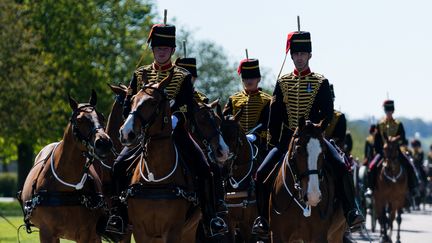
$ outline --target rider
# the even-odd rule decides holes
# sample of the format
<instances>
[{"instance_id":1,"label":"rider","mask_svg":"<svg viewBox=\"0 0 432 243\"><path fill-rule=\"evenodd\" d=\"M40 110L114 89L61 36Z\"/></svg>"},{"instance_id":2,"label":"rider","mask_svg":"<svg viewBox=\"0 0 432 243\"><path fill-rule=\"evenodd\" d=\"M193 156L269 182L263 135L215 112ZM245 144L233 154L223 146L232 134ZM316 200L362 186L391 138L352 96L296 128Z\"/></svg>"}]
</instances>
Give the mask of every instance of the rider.
<instances>
[{"instance_id":1,"label":"rider","mask_svg":"<svg viewBox=\"0 0 432 243\"><path fill-rule=\"evenodd\" d=\"M243 86L243 90L230 96L228 101L224 108L223 115L235 115L241 110L239 123L245 132L252 131L246 135L246 136L249 141L257 145L261 154L266 155L267 128L269 115L269 107L271 96L263 91L258 87L261 77L259 66L259 61L256 59L245 59L240 62L237 72L241 77Z\"/></svg>"},{"instance_id":2,"label":"rider","mask_svg":"<svg viewBox=\"0 0 432 243\"><path fill-rule=\"evenodd\" d=\"M424 154L420 140L416 139L413 139L411 142L411 148L412 148L410 152L412 157L415 168L416 168L420 178L423 183L426 184L427 182L427 176L424 169L423 170Z\"/></svg>"},{"instance_id":3,"label":"rider","mask_svg":"<svg viewBox=\"0 0 432 243\"><path fill-rule=\"evenodd\" d=\"M172 117L173 137L177 147L191 170L198 188L198 195L204 220L209 236L213 236L223 234L227 232L227 226L223 219L217 216L215 211L216 203L213 176L212 172L203 153L196 143L192 140L184 124L187 119L191 119L193 115L193 109L196 105L196 101L193 98L194 89L191 80L191 74L186 70L171 63L171 58L175 51L175 26L171 25L157 24L152 26L147 43L150 43L155 61L151 64L139 67L134 73L129 86L128 94L125 102L124 111L125 117L130 113L131 98L137 91L137 87L140 87L150 82L159 82L168 77L168 84L165 89L171 104ZM128 182L125 171L129 164L125 162L125 159L135 152L133 148L125 147L117 159L114 166L114 181L118 193L126 189ZM111 215L108 224L108 230L121 234L125 232L119 225L119 215ZM119 205L120 209L116 211L123 211Z\"/></svg>"},{"instance_id":4,"label":"rider","mask_svg":"<svg viewBox=\"0 0 432 243\"><path fill-rule=\"evenodd\" d=\"M384 118L378 123L374 141L374 147L377 154L369 166L370 175L370 179L369 183L372 190L374 190L378 165L380 160L383 156L383 148L384 142L386 137L393 137L400 136L400 149L399 158L402 164L408 173L408 182L409 190L412 195L416 195L416 188L418 184L418 181L415 170L414 165L412 164L404 153L404 151L407 151L406 147L408 143L405 136L405 132L403 124L398 120L393 118L394 108L394 100L385 100L383 104L384 110L386 117Z\"/></svg>"},{"instance_id":5,"label":"rider","mask_svg":"<svg viewBox=\"0 0 432 243\"><path fill-rule=\"evenodd\" d=\"M177 58L174 64L185 69L191 73L191 80L194 85L198 77L196 59L194 58ZM194 93L194 97L195 99L198 103L202 102L207 104L209 102L209 98L203 93L195 89Z\"/></svg>"},{"instance_id":6,"label":"rider","mask_svg":"<svg viewBox=\"0 0 432 243\"><path fill-rule=\"evenodd\" d=\"M270 151L266 158L258 170L256 176L256 184L257 198L260 215L255 221L253 226L252 233L262 237L268 236L269 190L264 183L264 181L274 167L283 157L287 150L289 143L294 132L298 125L299 118L303 117L315 123L322 122L323 129L327 128L328 123L331 121L333 114L333 103L328 80L322 75L312 72L309 67L309 61L312 56L312 52L311 41L309 32L300 31L289 33L288 38L286 52L291 51L291 57L295 67L294 71L281 77L277 81L270 106L270 111L268 145ZM342 204L349 227L353 229L358 227L365 220L359 212L356 206L352 178L344 162L340 158L336 159L339 155L330 155L329 157L337 175L338 198L342 200ZM329 143L329 150L335 151L334 146Z\"/></svg>"},{"instance_id":7,"label":"rider","mask_svg":"<svg viewBox=\"0 0 432 243\"><path fill-rule=\"evenodd\" d=\"M341 112L337 110L334 110L332 119L325 130L324 135L327 140L333 139L336 144L339 148L344 148L345 146L345 140L347 128L347 123L345 115ZM333 101L334 103L335 97L333 84L329 85Z\"/></svg>"},{"instance_id":8,"label":"rider","mask_svg":"<svg viewBox=\"0 0 432 243\"><path fill-rule=\"evenodd\" d=\"M217 194L218 201L216 210L218 215L223 216L228 213L228 209L223 199L225 195L225 191L221 172L221 168L215 163L210 163L211 169L213 173L215 185L215 189ZM195 84L198 77L196 59L194 58L177 58L174 65L181 67L185 69L191 73L191 78L192 84ZM203 93L195 89L194 92L194 98L197 103L201 103L208 104L210 99Z\"/></svg>"},{"instance_id":9,"label":"rider","mask_svg":"<svg viewBox=\"0 0 432 243\"><path fill-rule=\"evenodd\" d=\"M374 147L374 143L375 135L377 132L377 127L375 124L371 124L369 130L369 134L366 139L365 143L364 154L364 160L363 164L366 165L368 165L372 160L375 156L376 153Z\"/></svg>"}]
</instances>

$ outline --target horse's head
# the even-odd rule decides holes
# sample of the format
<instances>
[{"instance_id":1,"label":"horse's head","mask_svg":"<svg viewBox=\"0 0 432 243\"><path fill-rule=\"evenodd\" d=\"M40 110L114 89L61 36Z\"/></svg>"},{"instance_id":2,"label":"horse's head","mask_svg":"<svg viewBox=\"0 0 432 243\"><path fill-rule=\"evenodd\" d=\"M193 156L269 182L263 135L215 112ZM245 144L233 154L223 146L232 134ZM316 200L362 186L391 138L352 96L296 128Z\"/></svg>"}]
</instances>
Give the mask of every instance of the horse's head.
<instances>
[{"instance_id":1,"label":"horse's head","mask_svg":"<svg viewBox=\"0 0 432 243\"><path fill-rule=\"evenodd\" d=\"M194 108L194 117L190 124L192 132L196 138L198 142L206 148L208 154L210 159L215 160L219 163L224 163L228 158L229 150L222 136L219 128L221 121L220 117L216 116L213 109L218 105L218 100L216 100L209 104L202 103L198 103L198 106Z\"/></svg>"},{"instance_id":2,"label":"horse's head","mask_svg":"<svg viewBox=\"0 0 432 243\"><path fill-rule=\"evenodd\" d=\"M392 165L393 167L393 162L394 162L398 161L399 151L401 150L399 149L400 143L399 145L400 136L396 136L394 137L385 135L384 133L384 140L383 151L384 157L391 167Z\"/></svg>"},{"instance_id":3,"label":"horse's head","mask_svg":"<svg viewBox=\"0 0 432 243\"><path fill-rule=\"evenodd\" d=\"M162 132L171 133L172 129L169 103L166 94L163 90L162 83L151 83L144 86L139 90L137 94L132 97L131 104L131 112L120 129L120 140L123 145L128 146L135 144L142 135L149 136L154 136L154 134L161 134ZM161 117L161 122L155 122Z\"/></svg>"},{"instance_id":4,"label":"horse's head","mask_svg":"<svg viewBox=\"0 0 432 243\"><path fill-rule=\"evenodd\" d=\"M85 146L87 150L91 153L95 153L99 158L103 159L111 152L112 144L110 137L105 133L104 128L104 118L102 114L98 112L95 108L97 101L97 97L96 92L92 89L92 94L90 99L88 103L79 104L74 98L69 97L69 104L73 111L70 121L72 132L74 136L81 144Z\"/></svg>"},{"instance_id":5,"label":"horse's head","mask_svg":"<svg viewBox=\"0 0 432 243\"><path fill-rule=\"evenodd\" d=\"M227 163L224 167L232 169L232 165L238 156L239 158L241 152L245 151L243 146L247 146L249 149L249 144L247 140L245 132L241 126L239 121L241 116L241 111L234 115L223 116L219 108L218 111L218 116L222 117L221 129L222 135L228 146L231 152L229 163ZM248 160L244 162L250 162ZM229 173L233 173L230 170ZM247 151L250 152L248 148Z\"/></svg>"},{"instance_id":6,"label":"horse's head","mask_svg":"<svg viewBox=\"0 0 432 243\"><path fill-rule=\"evenodd\" d=\"M301 196L306 203L311 206L315 206L321 201L321 192L319 186L319 176L321 173L323 168L324 156L326 149L324 138L323 139L321 124L314 124L311 122L300 118L299 126L296 130L289 147L288 155L290 165L293 169L296 178L296 182L300 188ZM302 188L308 188L305 190Z\"/></svg>"}]
</instances>

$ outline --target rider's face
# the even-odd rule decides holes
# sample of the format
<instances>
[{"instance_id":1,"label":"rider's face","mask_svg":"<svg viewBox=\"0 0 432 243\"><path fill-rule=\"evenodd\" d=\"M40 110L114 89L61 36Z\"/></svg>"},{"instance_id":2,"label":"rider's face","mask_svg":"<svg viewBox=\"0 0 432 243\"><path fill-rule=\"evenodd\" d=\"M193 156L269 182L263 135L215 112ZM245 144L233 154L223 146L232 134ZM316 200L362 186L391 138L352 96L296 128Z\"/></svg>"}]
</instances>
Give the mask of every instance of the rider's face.
<instances>
[{"instance_id":1,"label":"rider's face","mask_svg":"<svg viewBox=\"0 0 432 243\"><path fill-rule=\"evenodd\" d=\"M295 66L295 68L299 71L303 71L309 68L309 61L312 56L312 54L308 52L293 52L295 53L291 53L291 57Z\"/></svg>"},{"instance_id":2,"label":"rider's face","mask_svg":"<svg viewBox=\"0 0 432 243\"><path fill-rule=\"evenodd\" d=\"M171 55L173 54L175 49L173 47L163 46L152 47L153 51L154 59L158 64L164 64L171 60Z\"/></svg>"},{"instance_id":3,"label":"rider's face","mask_svg":"<svg viewBox=\"0 0 432 243\"><path fill-rule=\"evenodd\" d=\"M247 91L254 91L258 89L258 83L260 80L260 78L243 78L242 80L244 88Z\"/></svg>"}]
</instances>

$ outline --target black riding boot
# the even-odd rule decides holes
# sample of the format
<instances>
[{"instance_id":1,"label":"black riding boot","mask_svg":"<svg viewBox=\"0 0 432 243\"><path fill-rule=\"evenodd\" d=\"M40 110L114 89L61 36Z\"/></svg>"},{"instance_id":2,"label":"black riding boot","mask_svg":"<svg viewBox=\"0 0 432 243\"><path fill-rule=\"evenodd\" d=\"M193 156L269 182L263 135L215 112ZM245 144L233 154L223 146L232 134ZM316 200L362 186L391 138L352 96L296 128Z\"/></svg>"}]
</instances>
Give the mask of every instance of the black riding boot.
<instances>
[{"instance_id":1,"label":"black riding boot","mask_svg":"<svg viewBox=\"0 0 432 243\"><path fill-rule=\"evenodd\" d=\"M417 176L416 170L413 164L411 164L405 156L402 155L399 157L401 161L404 168L406 168L408 176L408 184L410 195L415 196L417 196L418 192L419 180Z\"/></svg>"},{"instance_id":2,"label":"black riding boot","mask_svg":"<svg viewBox=\"0 0 432 243\"><path fill-rule=\"evenodd\" d=\"M252 229L252 234L257 235L258 239L265 240L269 238L269 202L270 194L268 189L267 189L265 184L261 182L255 181L256 198L258 211L259 216L255 219Z\"/></svg>"},{"instance_id":3,"label":"black riding boot","mask_svg":"<svg viewBox=\"0 0 432 243\"><path fill-rule=\"evenodd\" d=\"M221 217L225 217L228 213L228 209L225 202L225 190L223 182L221 170L217 164L211 163L210 164L213 174L215 188L216 202L216 211L217 215Z\"/></svg>"},{"instance_id":4,"label":"black riding boot","mask_svg":"<svg viewBox=\"0 0 432 243\"><path fill-rule=\"evenodd\" d=\"M341 177L342 187L339 193L339 197L341 200L344 213L347 223L352 233L353 232L361 229L361 225L365 220L363 216L360 212L357 206L355 199L355 193L351 173L346 171L340 175Z\"/></svg>"},{"instance_id":5,"label":"black riding boot","mask_svg":"<svg viewBox=\"0 0 432 243\"><path fill-rule=\"evenodd\" d=\"M124 160L119 160L114 164L112 182L113 180L113 189L114 195L112 199L112 204L109 212L109 216L106 228L106 231L115 234L121 235L121 236L125 234L127 230L128 220L128 214L127 205L121 201L121 193L127 188L128 184L128 178L126 175L127 164ZM118 158L122 159L123 155Z\"/></svg>"},{"instance_id":6,"label":"black riding boot","mask_svg":"<svg viewBox=\"0 0 432 243\"><path fill-rule=\"evenodd\" d=\"M203 218L204 223L208 237L212 237L222 235L228 232L228 228L227 225L223 219L217 215L216 208L216 203L217 205L216 199L215 186L212 178L204 178L198 183L199 191L199 196Z\"/></svg>"}]
</instances>

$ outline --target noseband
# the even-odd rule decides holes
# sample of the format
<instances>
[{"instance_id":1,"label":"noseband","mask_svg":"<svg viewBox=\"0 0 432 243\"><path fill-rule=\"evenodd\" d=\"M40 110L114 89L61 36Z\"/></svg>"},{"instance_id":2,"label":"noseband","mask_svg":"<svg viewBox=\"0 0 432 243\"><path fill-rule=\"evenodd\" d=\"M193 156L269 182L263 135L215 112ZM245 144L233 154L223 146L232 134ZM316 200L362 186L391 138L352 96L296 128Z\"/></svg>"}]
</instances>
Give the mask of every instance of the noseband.
<instances>
[{"instance_id":1,"label":"noseband","mask_svg":"<svg viewBox=\"0 0 432 243\"><path fill-rule=\"evenodd\" d=\"M148 129L148 128L152 126L156 120L156 119L160 114L162 109L163 114L162 117L163 117L163 121L161 130L163 130L166 123L167 125L168 121L168 117L165 113L165 109L161 107L164 101L168 100L166 93L162 90L158 88L150 86L144 86L143 89L145 93L145 89L151 89L158 92L162 97L162 98L158 103L158 105L155 111L148 120L145 120L142 116L138 111L139 107L133 111L129 113L133 118L138 118L142 126L141 133L140 135L144 137L144 138L149 137L155 138L155 135L151 136L146 136Z\"/></svg>"}]
</instances>

